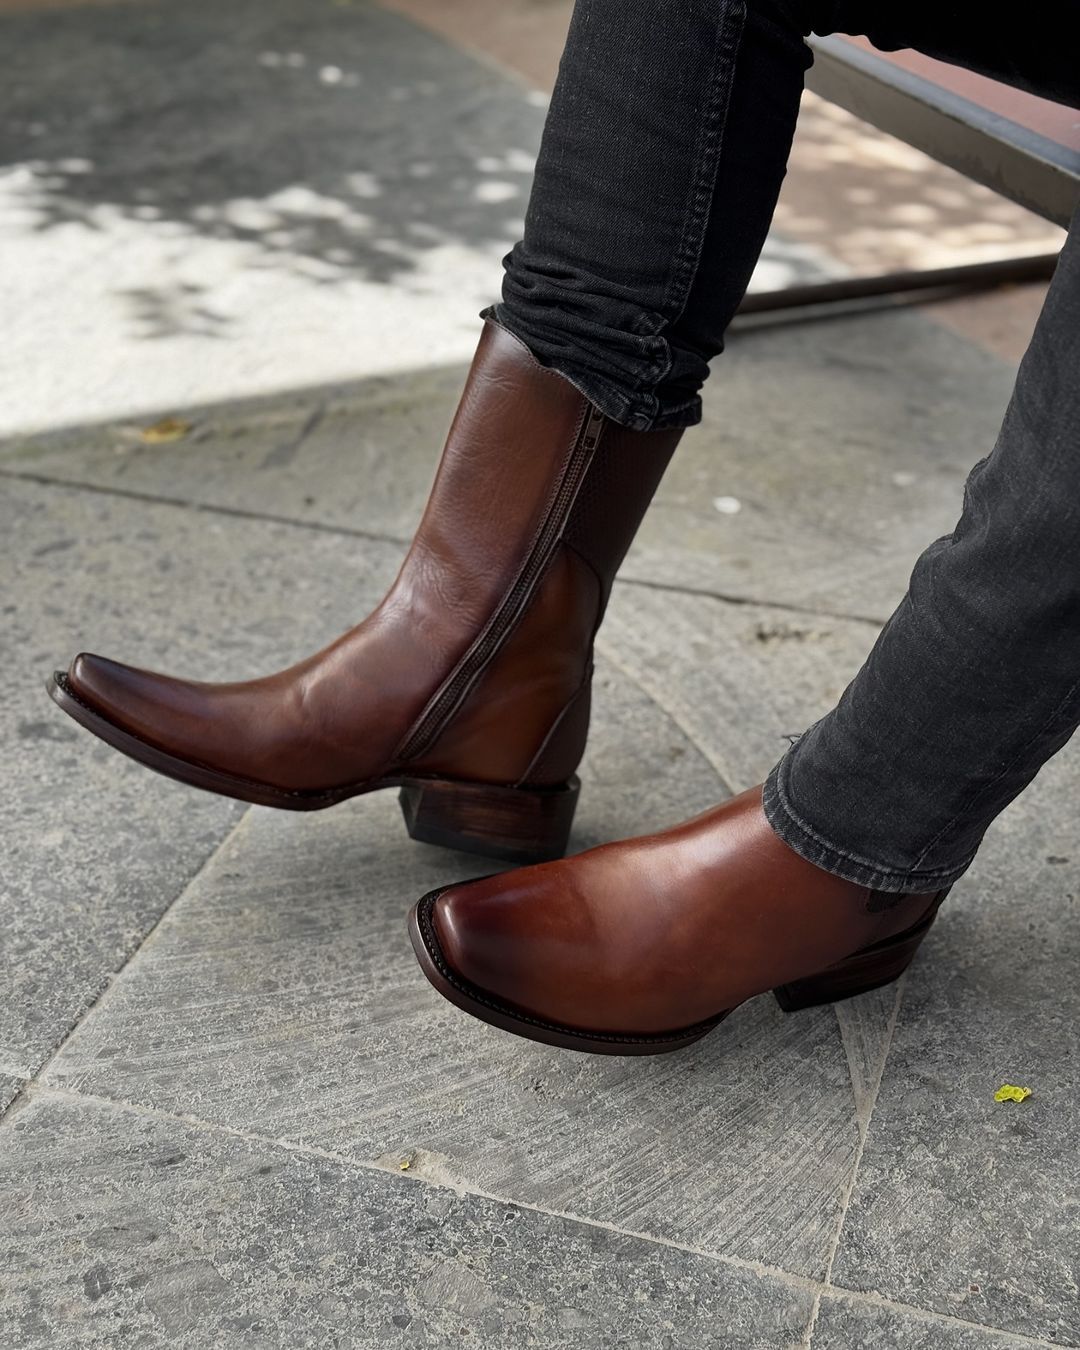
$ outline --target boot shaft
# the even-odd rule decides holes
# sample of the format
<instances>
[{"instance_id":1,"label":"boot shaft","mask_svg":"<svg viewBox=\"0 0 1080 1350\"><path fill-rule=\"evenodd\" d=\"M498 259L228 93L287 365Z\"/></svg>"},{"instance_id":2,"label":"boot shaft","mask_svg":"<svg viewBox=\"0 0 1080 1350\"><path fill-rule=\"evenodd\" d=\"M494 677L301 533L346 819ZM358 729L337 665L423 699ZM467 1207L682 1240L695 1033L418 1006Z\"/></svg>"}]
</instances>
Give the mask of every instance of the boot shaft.
<instances>
[{"instance_id":1,"label":"boot shaft","mask_svg":"<svg viewBox=\"0 0 1080 1350\"><path fill-rule=\"evenodd\" d=\"M542 784L565 781L580 761L588 729L593 640L609 600L613 580L682 433L682 428L640 433L603 416L569 380L537 362L523 342L488 319L414 549L427 554L426 528L450 518L438 498L441 483L454 484L459 476L453 461L466 455L474 495L468 505L459 507L458 528L478 538L460 551L467 561L483 555L485 538L497 539L499 580L486 594L488 610L467 650L458 656L394 757L414 770L461 775L493 782Z\"/></svg>"}]
</instances>

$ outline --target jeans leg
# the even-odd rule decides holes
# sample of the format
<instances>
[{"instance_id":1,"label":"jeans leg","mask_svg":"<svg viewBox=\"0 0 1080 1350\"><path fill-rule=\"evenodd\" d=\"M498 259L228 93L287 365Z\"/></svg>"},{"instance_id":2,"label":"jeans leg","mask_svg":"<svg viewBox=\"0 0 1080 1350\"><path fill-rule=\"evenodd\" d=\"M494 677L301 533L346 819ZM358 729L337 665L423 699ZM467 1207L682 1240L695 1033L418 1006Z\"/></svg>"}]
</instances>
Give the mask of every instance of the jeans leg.
<instances>
[{"instance_id":1,"label":"jeans leg","mask_svg":"<svg viewBox=\"0 0 1080 1350\"><path fill-rule=\"evenodd\" d=\"M693 425L701 419L700 388L760 253L784 175L810 50L793 24L763 18L764 4L739 0L577 0L548 115L526 215L524 236L503 259L502 301L481 311L519 335L539 360L564 374L610 417L637 429ZM693 289L701 322L678 324ZM710 272L705 294L693 285L706 254Z\"/></svg>"},{"instance_id":2,"label":"jeans leg","mask_svg":"<svg viewBox=\"0 0 1080 1350\"><path fill-rule=\"evenodd\" d=\"M1070 43L1053 41L1053 33L1069 31L1075 0L1047 0L1031 23L1021 23L999 3L988 3L976 15L971 8L922 0L747 0L747 24L735 66L726 137L714 181L714 198L697 268L679 314L674 316L664 336L678 358L656 386L661 406L691 406L711 358L724 350L723 334L744 293L771 220L795 122L794 91L813 59L804 37L837 33L865 36L875 48L886 51L908 48L1072 106L1080 106L1080 64Z\"/></svg>"},{"instance_id":3,"label":"jeans leg","mask_svg":"<svg viewBox=\"0 0 1080 1350\"><path fill-rule=\"evenodd\" d=\"M808 32L863 32L882 50L910 47L1075 105L1078 80L1069 44L1049 40L1055 24L1016 25L1015 17L918 2L871 4L864 0L578 0L541 148L523 240L504 258L503 302L481 311L518 333L539 359L561 371L609 416L639 429L699 421L699 390L756 261L782 180L810 50L802 40ZM837 708L803 735L768 776L765 810L779 836L812 861L855 882L884 890L937 890L966 871L988 824L1068 739L1080 719L1080 569L1073 544L1080 522L1080 335L1080 227L1075 219L994 451L971 471L959 525L918 559L907 595Z\"/></svg>"},{"instance_id":4,"label":"jeans leg","mask_svg":"<svg viewBox=\"0 0 1080 1350\"><path fill-rule=\"evenodd\" d=\"M764 787L765 814L780 837L809 861L860 884L888 891L930 891L955 881L971 864L987 826L1068 740L1080 721L1080 211L1078 206L992 453L974 467L966 482L962 515L954 531L931 544L915 564L908 591L835 709L804 733L773 768Z\"/></svg>"},{"instance_id":5,"label":"jeans leg","mask_svg":"<svg viewBox=\"0 0 1080 1350\"><path fill-rule=\"evenodd\" d=\"M480 311L516 333L541 361L565 375L609 416L637 429L692 425L701 420L700 391L760 255L784 176L805 75L814 58L805 36L838 32L862 34L881 50L911 48L1067 103L1078 103L1077 68L1071 43L1051 40L1055 31L1068 32L1072 0L1053 0L1034 22L1021 24L997 2L978 11L920 0L577 0L546 121L521 240L504 256L501 300Z\"/></svg>"}]
</instances>

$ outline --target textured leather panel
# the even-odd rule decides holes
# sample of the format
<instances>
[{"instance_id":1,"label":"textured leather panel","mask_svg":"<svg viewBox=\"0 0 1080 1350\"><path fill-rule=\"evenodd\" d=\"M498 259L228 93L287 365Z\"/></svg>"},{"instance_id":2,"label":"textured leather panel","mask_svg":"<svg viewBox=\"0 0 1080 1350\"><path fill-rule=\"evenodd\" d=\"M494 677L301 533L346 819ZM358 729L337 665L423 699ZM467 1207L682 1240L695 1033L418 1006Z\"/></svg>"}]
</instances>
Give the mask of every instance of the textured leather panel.
<instances>
[{"instance_id":1,"label":"textured leather panel","mask_svg":"<svg viewBox=\"0 0 1080 1350\"><path fill-rule=\"evenodd\" d=\"M604 583L604 607L614 578L683 433L681 428L640 433L609 421L566 528L566 541L587 559Z\"/></svg>"}]
</instances>

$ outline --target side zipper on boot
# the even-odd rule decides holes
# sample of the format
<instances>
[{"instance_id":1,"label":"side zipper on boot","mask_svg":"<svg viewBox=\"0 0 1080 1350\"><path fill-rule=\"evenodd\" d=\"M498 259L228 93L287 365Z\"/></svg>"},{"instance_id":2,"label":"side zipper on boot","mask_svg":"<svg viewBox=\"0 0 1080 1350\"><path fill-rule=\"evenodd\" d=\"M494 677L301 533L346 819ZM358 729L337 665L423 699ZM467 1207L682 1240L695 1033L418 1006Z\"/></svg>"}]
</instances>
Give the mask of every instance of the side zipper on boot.
<instances>
[{"instance_id":1,"label":"side zipper on boot","mask_svg":"<svg viewBox=\"0 0 1080 1350\"><path fill-rule=\"evenodd\" d=\"M495 612L449 678L436 693L393 757L402 766L422 755L429 748L513 627L557 545L600 438L605 418L597 408L590 404L547 514L523 566Z\"/></svg>"}]
</instances>

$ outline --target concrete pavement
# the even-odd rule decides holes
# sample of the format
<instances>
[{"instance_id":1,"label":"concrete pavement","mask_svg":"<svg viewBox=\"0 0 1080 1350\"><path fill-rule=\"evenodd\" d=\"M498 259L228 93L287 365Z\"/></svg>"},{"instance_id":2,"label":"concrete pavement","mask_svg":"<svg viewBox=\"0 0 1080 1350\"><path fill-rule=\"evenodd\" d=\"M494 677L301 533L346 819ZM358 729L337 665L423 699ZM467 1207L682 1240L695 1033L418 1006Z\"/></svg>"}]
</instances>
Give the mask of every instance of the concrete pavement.
<instances>
[{"instance_id":1,"label":"concrete pavement","mask_svg":"<svg viewBox=\"0 0 1080 1350\"><path fill-rule=\"evenodd\" d=\"M193 1L9 14L0 24L21 56L5 102L7 189L27 214L4 217L8 372L0 462L4 873L0 913L6 983L0 1008L0 1327L12 1347L556 1347L973 1350L1080 1344L1076 996L1079 758L1069 747L998 821L905 981L862 999L789 1017L760 998L690 1051L626 1062L545 1049L474 1022L439 1000L416 969L403 928L408 904L438 882L492 870L491 862L409 842L391 793L297 817L218 799L154 776L75 729L45 698L44 676L81 647L203 678L243 677L282 665L330 639L369 609L393 575L421 506L529 179L544 97L436 32L377 7ZM573 849L672 823L761 779L786 742L834 703L900 595L917 551L955 522L965 473L992 445L1014 373L1000 346L971 340L920 308L737 333L710 377L704 423L688 432L623 572L601 637L595 719ZM803 274L844 264L777 236L769 254ZM187 424L178 440L147 441L146 423L169 412ZM993 1101L1004 1081L1033 1088L1021 1105ZM40 121L41 158L28 159L21 132Z\"/></svg>"}]
</instances>

